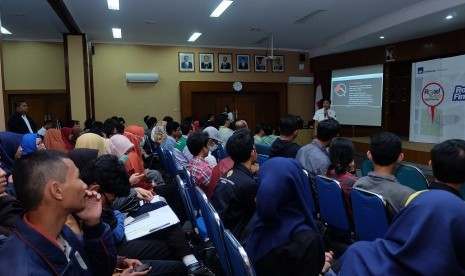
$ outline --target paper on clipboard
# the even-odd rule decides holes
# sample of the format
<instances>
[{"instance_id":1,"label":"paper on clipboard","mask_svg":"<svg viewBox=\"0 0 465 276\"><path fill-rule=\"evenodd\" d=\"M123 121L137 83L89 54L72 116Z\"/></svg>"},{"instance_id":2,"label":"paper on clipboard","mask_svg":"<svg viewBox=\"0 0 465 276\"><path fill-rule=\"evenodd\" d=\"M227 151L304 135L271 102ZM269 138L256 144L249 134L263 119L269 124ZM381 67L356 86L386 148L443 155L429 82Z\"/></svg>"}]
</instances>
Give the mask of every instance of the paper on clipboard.
<instances>
[{"instance_id":1,"label":"paper on clipboard","mask_svg":"<svg viewBox=\"0 0 465 276\"><path fill-rule=\"evenodd\" d=\"M179 219L173 211L169 206L165 206L141 215L137 217L131 222L125 226L125 236L128 241L139 238L178 223L179 223Z\"/></svg>"}]
</instances>

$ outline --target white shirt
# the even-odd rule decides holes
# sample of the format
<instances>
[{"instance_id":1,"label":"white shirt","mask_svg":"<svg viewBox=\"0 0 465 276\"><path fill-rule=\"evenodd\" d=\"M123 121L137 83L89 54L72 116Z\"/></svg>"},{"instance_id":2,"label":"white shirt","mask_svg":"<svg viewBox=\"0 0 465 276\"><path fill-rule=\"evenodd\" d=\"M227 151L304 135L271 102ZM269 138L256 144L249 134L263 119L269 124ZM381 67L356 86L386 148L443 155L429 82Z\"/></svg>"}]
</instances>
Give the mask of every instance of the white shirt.
<instances>
[{"instance_id":1,"label":"white shirt","mask_svg":"<svg viewBox=\"0 0 465 276\"><path fill-rule=\"evenodd\" d=\"M334 110L330 109L327 110L327 116L325 116L325 113L324 108L320 108L322 109L317 110L314 115L313 120L320 121L327 119L330 117L336 119L336 112Z\"/></svg>"},{"instance_id":2,"label":"white shirt","mask_svg":"<svg viewBox=\"0 0 465 276\"><path fill-rule=\"evenodd\" d=\"M28 128L30 133L33 133L33 131L27 118L26 115L23 115L21 116L22 118L25 122Z\"/></svg>"}]
</instances>

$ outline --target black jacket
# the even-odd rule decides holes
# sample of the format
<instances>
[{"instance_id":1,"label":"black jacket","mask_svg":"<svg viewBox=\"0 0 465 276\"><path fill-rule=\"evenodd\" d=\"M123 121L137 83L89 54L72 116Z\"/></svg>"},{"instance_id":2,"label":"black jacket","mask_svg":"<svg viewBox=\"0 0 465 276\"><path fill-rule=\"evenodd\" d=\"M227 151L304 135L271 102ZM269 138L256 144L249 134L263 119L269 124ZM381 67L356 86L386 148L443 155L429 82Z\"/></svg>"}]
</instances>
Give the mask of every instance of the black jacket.
<instances>
[{"instance_id":1,"label":"black jacket","mask_svg":"<svg viewBox=\"0 0 465 276\"><path fill-rule=\"evenodd\" d=\"M16 112L9 118L8 123L8 131L9 131L21 134L31 133L30 132L20 113ZM34 122L30 117L26 115L26 117L28 120L32 130L34 134L35 133L37 132L37 128L35 123Z\"/></svg>"},{"instance_id":2,"label":"black jacket","mask_svg":"<svg viewBox=\"0 0 465 276\"><path fill-rule=\"evenodd\" d=\"M287 140L283 140L279 138L277 138L273 143L271 146L270 150L269 155L270 158L274 157L278 157L295 158L298 151L301 147L299 145Z\"/></svg>"}]
</instances>

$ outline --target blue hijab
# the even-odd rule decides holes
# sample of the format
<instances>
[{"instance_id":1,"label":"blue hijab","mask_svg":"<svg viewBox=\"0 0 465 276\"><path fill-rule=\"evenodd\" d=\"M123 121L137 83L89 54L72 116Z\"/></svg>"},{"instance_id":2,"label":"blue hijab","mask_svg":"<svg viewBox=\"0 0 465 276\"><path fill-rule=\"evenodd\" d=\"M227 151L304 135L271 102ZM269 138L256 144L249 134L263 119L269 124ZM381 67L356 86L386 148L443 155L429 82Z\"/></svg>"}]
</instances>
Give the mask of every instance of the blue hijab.
<instances>
[{"instance_id":1,"label":"blue hijab","mask_svg":"<svg viewBox=\"0 0 465 276\"><path fill-rule=\"evenodd\" d=\"M256 214L254 218L253 227L247 243L247 252L252 262L259 260L273 249L285 244L289 241L292 236L304 231L313 231L318 234L310 209L311 196L309 182L307 177L303 171L301 165L296 160L288 158L276 157L270 159L261 166L259 172L259 180L260 184L256 198ZM322 260L325 253L322 251Z\"/></svg>"},{"instance_id":2,"label":"blue hijab","mask_svg":"<svg viewBox=\"0 0 465 276\"><path fill-rule=\"evenodd\" d=\"M21 156L25 156L26 155L34 152L38 150L37 149L36 139L39 137L37 133L26 133L28 134L24 134L22 138L21 145L22 149Z\"/></svg>"},{"instance_id":3,"label":"blue hijab","mask_svg":"<svg viewBox=\"0 0 465 276\"><path fill-rule=\"evenodd\" d=\"M13 166L15 159L15 155L21 142L22 135L12 132L0 131L0 145L1 168L9 175L11 174L11 170Z\"/></svg>"},{"instance_id":4,"label":"blue hijab","mask_svg":"<svg viewBox=\"0 0 465 276\"><path fill-rule=\"evenodd\" d=\"M413 199L409 205L399 212L383 239L377 239L371 242L358 242L350 246L342 257L340 275L465 275L465 202L452 193L441 190L431 190L423 192Z\"/></svg>"}]
</instances>

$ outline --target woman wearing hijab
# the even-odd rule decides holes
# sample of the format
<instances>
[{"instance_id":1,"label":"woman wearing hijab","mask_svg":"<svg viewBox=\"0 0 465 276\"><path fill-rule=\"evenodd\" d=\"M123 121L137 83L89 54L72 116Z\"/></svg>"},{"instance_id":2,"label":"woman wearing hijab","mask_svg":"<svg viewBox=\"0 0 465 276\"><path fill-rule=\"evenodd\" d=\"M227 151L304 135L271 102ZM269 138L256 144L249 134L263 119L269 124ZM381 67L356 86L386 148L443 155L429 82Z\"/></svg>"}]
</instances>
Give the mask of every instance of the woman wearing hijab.
<instances>
[{"instance_id":1,"label":"woman wearing hijab","mask_svg":"<svg viewBox=\"0 0 465 276\"><path fill-rule=\"evenodd\" d=\"M417 196L403 209L397 215L388 230L384 238L370 242L360 241L350 246L342 257L340 275L465 275L465 203L452 193L440 190L430 190L421 193Z\"/></svg>"},{"instance_id":2,"label":"woman wearing hijab","mask_svg":"<svg viewBox=\"0 0 465 276\"><path fill-rule=\"evenodd\" d=\"M6 173L8 177L11 173L12 168L16 157L17 159L20 155L18 151L22 140L22 136L23 135L11 132L0 131L0 152L1 162L0 166Z\"/></svg>"},{"instance_id":3,"label":"woman wearing hijab","mask_svg":"<svg viewBox=\"0 0 465 276\"><path fill-rule=\"evenodd\" d=\"M142 127L131 125L126 128L125 131L124 136L128 138L134 145L133 150L128 154L129 161L125 163L125 168L129 173L133 172L141 174L146 174L146 181L149 182L155 181L156 185L161 185L165 184L161 174L155 170L145 170L142 157L141 147L142 147L141 143L145 143L147 142L144 138L144 131Z\"/></svg>"},{"instance_id":4,"label":"woman wearing hijab","mask_svg":"<svg viewBox=\"0 0 465 276\"><path fill-rule=\"evenodd\" d=\"M84 148L97 149L98 151L98 156L100 156L104 154L109 153L108 148L108 143L109 145L108 139L102 137L96 134L92 133L85 133L78 138L76 142L75 148Z\"/></svg>"},{"instance_id":5,"label":"woman wearing hijab","mask_svg":"<svg viewBox=\"0 0 465 276\"><path fill-rule=\"evenodd\" d=\"M69 150L66 146L62 138L62 133L60 130L51 128L51 129L47 130L44 136L44 141L46 149L59 151L65 153L67 153Z\"/></svg>"},{"instance_id":6,"label":"woman wearing hijab","mask_svg":"<svg viewBox=\"0 0 465 276\"><path fill-rule=\"evenodd\" d=\"M34 152L42 150L46 150L43 142L39 135L36 133L27 133L22 136L22 138L20 146L21 157Z\"/></svg>"},{"instance_id":7,"label":"woman wearing hijab","mask_svg":"<svg viewBox=\"0 0 465 276\"><path fill-rule=\"evenodd\" d=\"M322 242L313 219L309 203L312 199L308 179L301 166L295 159L276 157L263 164L259 171L259 178L260 184L256 198L256 212L253 222L252 230L247 243L247 250L249 257L253 264L257 275L271 276L276 275L318 275L322 270L325 263L325 255Z\"/></svg>"},{"instance_id":8,"label":"woman wearing hijab","mask_svg":"<svg viewBox=\"0 0 465 276\"><path fill-rule=\"evenodd\" d=\"M73 143L71 139L72 135L73 129L68 127L64 127L60 130L61 132L62 139L68 150L69 151L73 149L75 144L75 142Z\"/></svg>"},{"instance_id":9,"label":"woman wearing hijab","mask_svg":"<svg viewBox=\"0 0 465 276\"><path fill-rule=\"evenodd\" d=\"M153 128L151 135L151 139L157 143L159 145L163 144L163 142L167 139L168 135L166 131L166 122L164 121L160 122Z\"/></svg>"}]
</instances>

